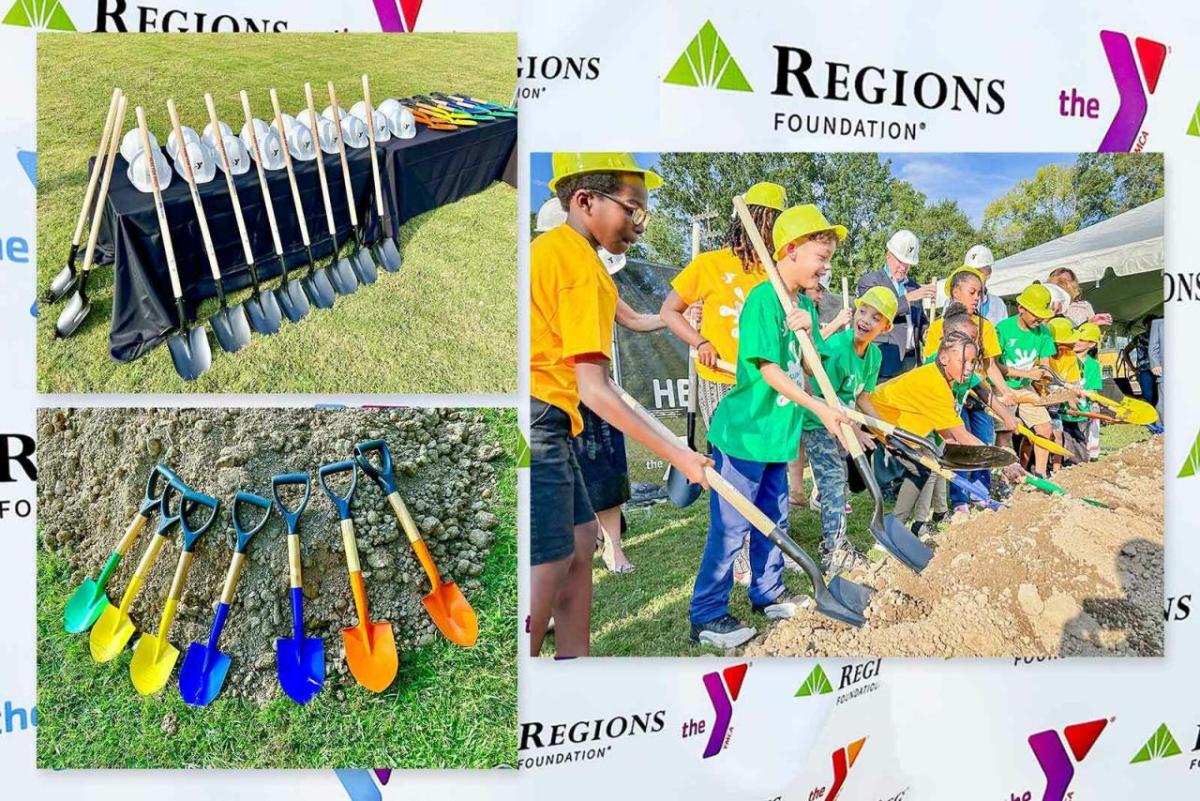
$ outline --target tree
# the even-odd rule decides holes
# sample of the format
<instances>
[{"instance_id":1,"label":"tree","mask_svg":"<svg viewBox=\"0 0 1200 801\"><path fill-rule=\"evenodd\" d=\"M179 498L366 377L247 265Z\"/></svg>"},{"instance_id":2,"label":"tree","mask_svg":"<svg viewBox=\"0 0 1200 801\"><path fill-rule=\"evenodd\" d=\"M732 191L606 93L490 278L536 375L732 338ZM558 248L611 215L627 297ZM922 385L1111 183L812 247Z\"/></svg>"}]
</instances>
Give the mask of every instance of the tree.
<instances>
[{"instance_id":1,"label":"tree","mask_svg":"<svg viewBox=\"0 0 1200 801\"><path fill-rule=\"evenodd\" d=\"M1074 189L1075 168L1054 164L1048 164L1040 168L1032 179L1021 180L1011 189L986 206L981 230L984 236L996 244L993 249L997 259L1051 240L1075 230L1079 227L1079 214L1078 199Z\"/></svg>"},{"instance_id":2,"label":"tree","mask_svg":"<svg viewBox=\"0 0 1200 801\"><path fill-rule=\"evenodd\" d=\"M1079 199L1079 227L1085 227L1164 196L1163 158L1161 154L1113 153L1083 153L1076 160L1073 188Z\"/></svg>"}]
</instances>

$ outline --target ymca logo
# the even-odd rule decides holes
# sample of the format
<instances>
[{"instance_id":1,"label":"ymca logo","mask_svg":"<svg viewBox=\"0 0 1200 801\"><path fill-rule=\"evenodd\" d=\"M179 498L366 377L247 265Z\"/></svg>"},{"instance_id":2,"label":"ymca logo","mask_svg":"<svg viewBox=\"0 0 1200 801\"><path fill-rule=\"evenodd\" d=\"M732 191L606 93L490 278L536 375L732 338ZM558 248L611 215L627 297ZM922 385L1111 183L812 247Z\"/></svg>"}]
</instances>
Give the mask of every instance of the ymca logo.
<instances>
[{"instance_id":1,"label":"ymca logo","mask_svg":"<svg viewBox=\"0 0 1200 801\"><path fill-rule=\"evenodd\" d=\"M682 737L687 737L704 733L707 729L709 736L703 754L705 759L715 756L727 746L732 730L730 724L732 716L733 704L738 699L749 663L726 668L722 671L705 674L702 679L715 712L715 718L710 729L706 721L693 719L682 723Z\"/></svg>"},{"instance_id":2,"label":"ymca logo","mask_svg":"<svg viewBox=\"0 0 1200 801\"><path fill-rule=\"evenodd\" d=\"M864 737L834 751L831 756L834 778L832 783L828 788L822 787L814 788L809 795L809 801L835 801L840 792L847 777L849 770L854 764L867 738Z\"/></svg>"},{"instance_id":3,"label":"ymca logo","mask_svg":"<svg viewBox=\"0 0 1200 801\"><path fill-rule=\"evenodd\" d=\"M59 0L17 0L1 22L8 25L33 28L39 30L77 31Z\"/></svg>"},{"instance_id":4,"label":"ymca logo","mask_svg":"<svg viewBox=\"0 0 1200 801\"><path fill-rule=\"evenodd\" d=\"M351 801L381 801L382 796L379 786L386 786L392 773L392 769L336 769L335 773L346 791Z\"/></svg>"},{"instance_id":5,"label":"ymca logo","mask_svg":"<svg viewBox=\"0 0 1200 801\"><path fill-rule=\"evenodd\" d=\"M413 32L417 19L423 0L373 0L379 21L383 32Z\"/></svg>"},{"instance_id":6,"label":"ymca logo","mask_svg":"<svg viewBox=\"0 0 1200 801\"><path fill-rule=\"evenodd\" d=\"M1063 737L1069 747L1076 763L1082 762L1111 719L1100 719L1066 726L1061 738L1055 730L1047 730L1033 734L1027 740L1046 778L1046 788L1043 795L1043 801L1064 801L1075 771L1073 764L1063 745Z\"/></svg>"},{"instance_id":7,"label":"ymca logo","mask_svg":"<svg viewBox=\"0 0 1200 801\"><path fill-rule=\"evenodd\" d=\"M1152 95L1156 89L1167 53L1166 45L1137 36L1132 49L1126 35L1115 31L1101 30L1100 37L1119 96L1119 106L1099 147L1100 152L1128 152L1134 148L1136 141L1139 152L1148 136L1141 129L1147 110L1147 92ZM1133 58L1135 48L1137 53L1137 61ZM1142 67L1139 75L1138 63Z\"/></svg>"},{"instance_id":8,"label":"ymca logo","mask_svg":"<svg viewBox=\"0 0 1200 801\"><path fill-rule=\"evenodd\" d=\"M684 86L712 88L735 91L752 92L751 86L709 19L693 38L664 78L662 82Z\"/></svg>"}]
</instances>

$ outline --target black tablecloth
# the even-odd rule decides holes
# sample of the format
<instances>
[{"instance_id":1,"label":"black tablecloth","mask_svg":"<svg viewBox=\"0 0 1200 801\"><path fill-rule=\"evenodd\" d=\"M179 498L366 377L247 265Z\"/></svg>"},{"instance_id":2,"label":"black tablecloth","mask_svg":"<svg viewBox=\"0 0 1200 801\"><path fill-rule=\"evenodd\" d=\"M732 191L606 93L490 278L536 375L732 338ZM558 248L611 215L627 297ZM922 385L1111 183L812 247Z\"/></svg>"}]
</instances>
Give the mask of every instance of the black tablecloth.
<instances>
[{"instance_id":1,"label":"black tablecloth","mask_svg":"<svg viewBox=\"0 0 1200 801\"><path fill-rule=\"evenodd\" d=\"M110 354L122 363L140 357L163 341L177 322L167 264L152 195L138 191L126 178L126 161L118 155L106 204L95 263L115 263ZM378 145L383 192L393 228L415 216L480 191L499 179L515 185L517 123L515 117L449 132L435 131L419 125L417 136L407 140L394 139ZM197 216L185 181L175 174L163 197L186 309L191 316L201 301L217 294L203 245ZM224 176L219 169L213 181L198 186L226 292L251 285L251 281ZM234 180L260 280L280 275L281 267L275 251L255 166ZM286 170L266 172L287 269L304 268L306 259ZM319 258L333 252L315 161L293 161L314 255ZM369 150L346 150L359 222L366 244L380 238L383 227L377 213ZM323 155L339 243L345 243L352 235L339 156Z\"/></svg>"}]
</instances>

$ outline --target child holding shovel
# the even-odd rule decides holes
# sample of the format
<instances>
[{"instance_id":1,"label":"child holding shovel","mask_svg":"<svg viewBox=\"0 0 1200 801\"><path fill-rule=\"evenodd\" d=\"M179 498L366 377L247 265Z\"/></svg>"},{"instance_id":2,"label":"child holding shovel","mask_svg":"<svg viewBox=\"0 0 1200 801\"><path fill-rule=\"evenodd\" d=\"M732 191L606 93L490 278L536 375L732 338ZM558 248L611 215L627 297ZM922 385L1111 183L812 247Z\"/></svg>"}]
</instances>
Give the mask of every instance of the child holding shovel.
<instances>
[{"instance_id":1,"label":"child holding shovel","mask_svg":"<svg viewBox=\"0 0 1200 801\"><path fill-rule=\"evenodd\" d=\"M1083 388L1083 373L1082 364L1076 352L1079 337L1074 326L1068 318L1059 316L1051 319L1047 325L1055 342L1056 354L1049 359L1049 363L1054 372L1072 387ZM1080 408L1076 399L1050 409L1057 443L1067 448L1072 454L1073 461L1080 463L1087 461L1085 437L1079 424L1088 420L1079 414ZM1061 458L1055 458L1053 462L1063 463Z\"/></svg>"},{"instance_id":2,"label":"child holding shovel","mask_svg":"<svg viewBox=\"0 0 1200 801\"><path fill-rule=\"evenodd\" d=\"M883 355L873 339L891 329L897 308L896 294L888 287L874 286L856 301L852 327L826 338L822 363L834 389L843 404L856 406L865 414L877 416L868 394L875 389ZM846 456L838 441L815 415L805 414L802 418L802 445L812 468L815 483L820 494L822 528L819 548L821 569L824 573L848 571L865 563L865 559L846 538L845 491L847 476ZM867 451L874 449L874 440L862 433L859 438Z\"/></svg>"},{"instance_id":3,"label":"child holding shovel","mask_svg":"<svg viewBox=\"0 0 1200 801\"><path fill-rule=\"evenodd\" d=\"M772 234L778 271L786 292L796 297L797 309L786 316L772 285L766 280L750 291L739 320L740 336L736 366L736 383L715 410L709 435L716 470L773 521L786 527L788 506L787 463L797 453L804 410L812 414L832 437L837 437L846 417L805 390L800 351L794 332L802 330L816 339L818 350L824 349L815 305L802 292L818 283L846 229L829 223L814 205L789 208L776 221ZM751 577L748 593L755 612L775 619L794 616L799 602L785 588L782 578L784 563L780 549L756 531L735 507L713 492L710 497L710 525L695 584L689 612L692 641L725 649L739 647L753 637L756 631L728 613L733 581L733 561L749 533Z\"/></svg>"},{"instance_id":4,"label":"child holding shovel","mask_svg":"<svg viewBox=\"0 0 1200 801\"><path fill-rule=\"evenodd\" d=\"M705 486L704 469L712 461L660 435L623 403L608 374L618 295L615 285L596 252L599 246L619 256L640 238L647 220L648 190L661 185L661 177L641 167L629 153L554 153L551 187L568 213L567 222L537 237L530 249L531 608L529 626L532 656L539 655L551 615L555 620L556 649L559 656L581 656L589 654L592 558L598 525L587 496L584 481L569 442L584 428L577 405L581 403L679 469L691 482Z\"/></svg>"},{"instance_id":5,"label":"child holding shovel","mask_svg":"<svg viewBox=\"0 0 1200 801\"><path fill-rule=\"evenodd\" d=\"M1000 364L1009 388L1028 394L1031 381L1051 378L1046 368L1056 351L1052 335L1044 323L1055 315L1051 307L1051 293L1043 284L1034 283L1024 289L1016 299L1018 313L1002 321L996 328L1001 347ZM1018 403L1013 410L1022 422L1041 437L1052 438L1051 416L1044 407L1031 403ZM1049 454L1044 448L1034 446L1034 476L1046 479ZM1011 448L1013 428L1005 426L998 433L998 444Z\"/></svg>"},{"instance_id":6,"label":"child holding shovel","mask_svg":"<svg viewBox=\"0 0 1200 801\"><path fill-rule=\"evenodd\" d=\"M1083 389L1092 392L1100 392L1103 386L1102 366L1095 356L1104 335L1099 325L1087 321L1077 329L1078 339L1075 349L1082 363ZM1088 460L1092 461L1099 457L1099 441L1100 421L1095 419L1088 419L1082 424ZM1081 409L1090 410L1090 404L1086 399L1082 399L1079 404Z\"/></svg>"}]
</instances>

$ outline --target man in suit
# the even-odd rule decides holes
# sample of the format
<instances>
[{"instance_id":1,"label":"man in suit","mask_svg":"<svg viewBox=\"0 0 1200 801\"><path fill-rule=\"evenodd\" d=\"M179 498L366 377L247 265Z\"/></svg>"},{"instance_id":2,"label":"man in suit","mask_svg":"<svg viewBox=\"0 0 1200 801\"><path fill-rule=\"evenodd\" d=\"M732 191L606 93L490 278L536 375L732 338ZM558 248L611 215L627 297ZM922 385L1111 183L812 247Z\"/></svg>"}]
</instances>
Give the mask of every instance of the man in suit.
<instances>
[{"instance_id":1,"label":"man in suit","mask_svg":"<svg viewBox=\"0 0 1200 801\"><path fill-rule=\"evenodd\" d=\"M855 294L860 298L873 286L883 286L892 290L898 298L898 306L892 329L875 340L882 352L882 362L879 376L880 380L890 378L915 366L919 359L919 346L920 336L926 324L923 301L934 297L935 285L922 286L908 276L909 270L919 262L919 240L913 232L902 229L895 232L887 242L886 263L881 269L864 274L858 281Z\"/></svg>"}]
</instances>

